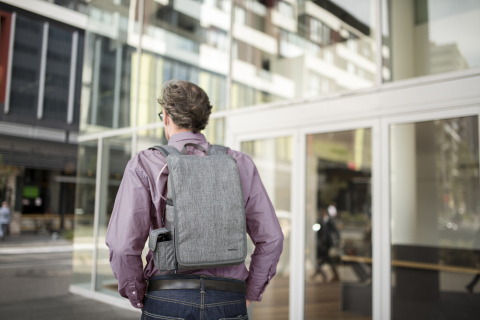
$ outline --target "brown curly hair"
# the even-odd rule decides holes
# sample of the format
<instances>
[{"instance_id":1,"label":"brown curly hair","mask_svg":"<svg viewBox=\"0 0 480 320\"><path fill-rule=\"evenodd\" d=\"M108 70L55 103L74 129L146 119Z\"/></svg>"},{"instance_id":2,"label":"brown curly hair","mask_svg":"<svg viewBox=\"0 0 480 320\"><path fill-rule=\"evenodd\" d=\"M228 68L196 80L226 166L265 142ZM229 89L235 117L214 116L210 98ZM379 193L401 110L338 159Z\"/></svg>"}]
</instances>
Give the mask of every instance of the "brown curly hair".
<instances>
[{"instance_id":1,"label":"brown curly hair","mask_svg":"<svg viewBox=\"0 0 480 320\"><path fill-rule=\"evenodd\" d=\"M206 93L199 87L193 83L187 81L177 80L172 80L165 83L162 88L161 96L157 101L171 118L174 123L179 127L189 129L195 133L199 132L207 126L210 114L211 114L212 106Z\"/></svg>"}]
</instances>

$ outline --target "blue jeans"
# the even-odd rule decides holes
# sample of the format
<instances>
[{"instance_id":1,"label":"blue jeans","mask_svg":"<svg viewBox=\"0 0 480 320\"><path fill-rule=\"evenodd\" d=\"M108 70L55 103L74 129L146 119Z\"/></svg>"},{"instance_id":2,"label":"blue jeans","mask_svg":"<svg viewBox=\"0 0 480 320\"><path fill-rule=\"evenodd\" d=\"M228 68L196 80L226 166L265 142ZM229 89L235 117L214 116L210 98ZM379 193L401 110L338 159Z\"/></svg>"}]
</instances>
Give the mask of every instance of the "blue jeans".
<instances>
[{"instance_id":1,"label":"blue jeans","mask_svg":"<svg viewBox=\"0 0 480 320\"><path fill-rule=\"evenodd\" d=\"M153 291L147 292L144 301L144 306L142 314L142 320L206 320L243 320L248 319L245 294L225 291L213 290L204 290L204 280L217 280L243 283L243 280L221 277L205 276L189 274L167 274L150 277L150 280L191 279L201 279L201 289L180 289Z\"/></svg>"}]
</instances>

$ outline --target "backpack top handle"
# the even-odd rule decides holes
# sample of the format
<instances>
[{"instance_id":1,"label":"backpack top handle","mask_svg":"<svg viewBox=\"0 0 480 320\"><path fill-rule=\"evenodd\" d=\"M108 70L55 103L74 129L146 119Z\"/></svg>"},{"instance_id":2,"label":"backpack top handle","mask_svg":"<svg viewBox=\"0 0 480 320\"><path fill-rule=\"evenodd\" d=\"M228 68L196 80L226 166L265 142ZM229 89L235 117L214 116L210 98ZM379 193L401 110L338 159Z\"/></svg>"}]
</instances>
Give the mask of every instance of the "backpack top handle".
<instances>
[{"instance_id":1,"label":"backpack top handle","mask_svg":"<svg viewBox=\"0 0 480 320\"><path fill-rule=\"evenodd\" d=\"M208 157L210 154L209 150L207 150L201 146L197 144L191 143L186 143L180 153L182 155L187 155L187 151L186 147L189 146L194 146L196 148L201 150L205 152Z\"/></svg>"}]
</instances>

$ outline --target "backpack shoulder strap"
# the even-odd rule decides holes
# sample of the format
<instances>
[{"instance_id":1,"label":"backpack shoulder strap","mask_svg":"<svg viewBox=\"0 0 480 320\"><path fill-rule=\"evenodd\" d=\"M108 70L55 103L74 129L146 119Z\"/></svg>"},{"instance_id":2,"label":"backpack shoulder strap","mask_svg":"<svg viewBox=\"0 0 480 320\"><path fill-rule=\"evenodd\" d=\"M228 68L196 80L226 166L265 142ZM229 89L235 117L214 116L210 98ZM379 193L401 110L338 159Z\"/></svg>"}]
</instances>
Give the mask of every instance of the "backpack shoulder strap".
<instances>
[{"instance_id":1,"label":"backpack shoulder strap","mask_svg":"<svg viewBox=\"0 0 480 320\"><path fill-rule=\"evenodd\" d=\"M210 145L209 152L210 155L225 155L227 152L228 148L224 146L220 145Z\"/></svg>"},{"instance_id":2,"label":"backpack shoulder strap","mask_svg":"<svg viewBox=\"0 0 480 320\"><path fill-rule=\"evenodd\" d=\"M166 157L170 154L175 154L179 155L180 153L175 147L167 145L163 145L165 146L153 146L148 149L154 149L159 151Z\"/></svg>"}]
</instances>

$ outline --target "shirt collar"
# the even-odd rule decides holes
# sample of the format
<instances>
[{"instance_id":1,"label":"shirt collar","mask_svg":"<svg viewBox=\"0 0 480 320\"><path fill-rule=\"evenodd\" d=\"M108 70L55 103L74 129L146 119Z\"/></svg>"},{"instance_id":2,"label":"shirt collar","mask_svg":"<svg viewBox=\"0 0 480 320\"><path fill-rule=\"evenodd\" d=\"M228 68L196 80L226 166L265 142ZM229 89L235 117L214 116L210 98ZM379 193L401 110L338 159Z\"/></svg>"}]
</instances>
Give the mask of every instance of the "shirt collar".
<instances>
[{"instance_id":1,"label":"shirt collar","mask_svg":"<svg viewBox=\"0 0 480 320\"><path fill-rule=\"evenodd\" d=\"M175 143L187 140L195 140L201 142L207 142L205 136L201 133L194 133L190 131L185 131L187 132L183 132L172 135L169 140L168 145L171 145Z\"/></svg>"}]
</instances>

